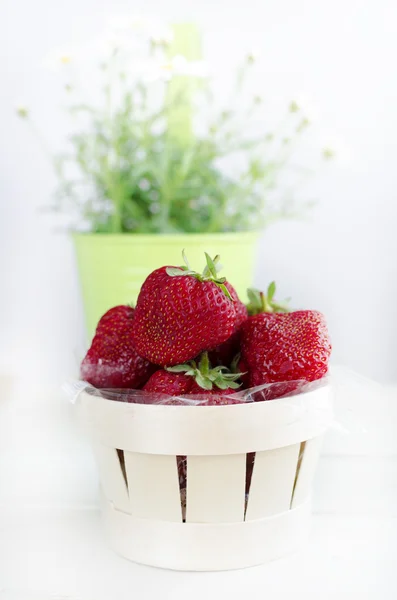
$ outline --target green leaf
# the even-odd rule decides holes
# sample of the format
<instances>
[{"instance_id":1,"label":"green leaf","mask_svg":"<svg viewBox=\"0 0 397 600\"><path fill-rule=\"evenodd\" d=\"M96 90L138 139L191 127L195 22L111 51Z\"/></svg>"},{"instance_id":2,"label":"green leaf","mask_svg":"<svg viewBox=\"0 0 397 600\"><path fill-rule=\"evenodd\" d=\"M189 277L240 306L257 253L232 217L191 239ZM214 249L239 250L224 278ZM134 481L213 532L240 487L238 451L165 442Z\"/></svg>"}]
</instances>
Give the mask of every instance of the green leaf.
<instances>
[{"instance_id":1,"label":"green leaf","mask_svg":"<svg viewBox=\"0 0 397 600\"><path fill-rule=\"evenodd\" d=\"M282 304L272 303L272 306L275 312L286 313L287 313L291 312L288 306Z\"/></svg>"},{"instance_id":2,"label":"green leaf","mask_svg":"<svg viewBox=\"0 0 397 600\"><path fill-rule=\"evenodd\" d=\"M232 388L233 389L238 389L241 385L242 384L238 384L235 382L230 382L228 387Z\"/></svg>"},{"instance_id":3,"label":"green leaf","mask_svg":"<svg viewBox=\"0 0 397 600\"><path fill-rule=\"evenodd\" d=\"M201 373L205 376L209 376L208 375L210 371L210 364L209 359L208 352L203 352L200 358L199 363L199 369Z\"/></svg>"},{"instance_id":4,"label":"green leaf","mask_svg":"<svg viewBox=\"0 0 397 600\"><path fill-rule=\"evenodd\" d=\"M224 379L220 378L220 379L215 381L215 385L220 389L224 390L228 388L229 386L229 385Z\"/></svg>"},{"instance_id":5,"label":"green leaf","mask_svg":"<svg viewBox=\"0 0 397 600\"><path fill-rule=\"evenodd\" d=\"M223 267L222 266L219 262L221 258L219 254L218 253L212 261L214 263L217 274L220 272ZM209 277L210 273L208 266L206 266L203 272L203 277ZM225 281L227 280L224 277Z\"/></svg>"},{"instance_id":6,"label":"green leaf","mask_svg":"<svg viewBox=\"0 0 397 600\"><path fill-rule=\"evenodd\" d=\"M195 376L197 371L197 369L192 368L187 371L186 371L185 375L190 376Z\"/></svg>"},{"instance_id":7,"label":"green leaf","mask_svg":"<svg viewBox=\"0 0 397 600\"><path fill-rule=\"evenodd\" d=\"M226 286L222 283L220 284L218 284L218 286L223 292L226 296L228 298L233 302L234 301L229 291Z\"/></svg>"},{"instance_id":8,"label":"green leaf","mask_svg":"<svg viewBox=\"0 0 397 600\"><path fill-rule=\"evenodd\" d=\"M200 372L197 372L196 377L197 378L195 378L198 385L205 390L211 390L213 386L212 387L212 382L208 379L202 376Z\"/></svg>"},{"instance_id":9,"label":"green leaf","mask_svg":"<svg viewBox=\"0 0 397 600\"><path fill-rule=\"evenodd\" d=\"M231 371L234 373L238 372L237 371L241 356L240 352L239 354L238 352L234 357L231 363Z\"/></svg>"},{"instance_id":10,"label":"green leaf","mask_svg":"<svg viewBox=\"0 0 397 600\"><path fill-rule=\"evenodd\" d=\"M248 288L247 291L247 295L249 300L251 304L255 305L260 303L260 291L255 288Z\"/></svg>"},{"instance_id":11,"label":"green leaf","mask_svg":"<svg viewBox=\"0 0 397 600\"><path fill-rule=\"evenodd\" d=\"M170 276L181 276L190 274L189 271L185 271L180 268L174 267L167 267L166 269L166 273Z\"/></svg>"},{"instance_id":12,"label":"green leaf","mask_svg":"<svg viewBox=\"0 0 397 600\"><path fill-rule=\"evenodd\" d=\"M235 381L239 379L241 375L241 373L235 373L233 374L226 374L224 375L224 379L227 381Z\"/></svg>"},{"instance_id":13,"label":"green leaf","mask_svg":"<svg viewBox=\"0 0 397 600\"><path fill-rule=\"evenodd\" d=\"M216 267L213 261L206 251L205 254L207 265L208 270L212 278L215 279L217 278L217 274Z\"/></svg>"},{"instance_id":14,"label":"green leaf","mask_svg":"<svg viewBox=\"0 0 397 600\"><path fill-rule=\"evenodd\" d=\"M190 265L186 255L185 253L185 249L183 249L182 252L182 256L186 266L189 271L191 271Z\"/></svg>"},{"instance_id":15,"label":"green leaf","mask_svg":"<svg viewBox=\"0 0 397 600\"><path fill-rule=\"evenodd\" d=\"M220 263L219 265L220 255L216 255L212 261L215 266L216 272L217 274L222 269L222 265ZM206 266L203 272L203 277L209 277L210 273L208 266Z\"/></svg>"},{"instance_id":16,"label":"green leaf","mask_svg":"<svg viewBox=\"0 0 397 600\"><path fill-rule=\"evenodd\" d=\"M268 287L267 293L268 301L271 302L275 294L276 289L276 285L274 281L272 281Z\"/></svg>"},{"instance_id":17,"label":"green leaf","mask_svg":"<svg viewBox=\"0 0 397 600\"><path fill-rule=\"evenodd\" d=\"M190 369L191 371L191 366L188 364L179 364L181 365L170 366L172 367L168 367L165 369L169 372L177 373L188 372Z\"/></svg>"},{"instance_id":18,"label":"green leaf","mask_svg":"<svg viewBox=\"0 0 397 600\"><path fill-rule=\"evenodd\" d=\"M220 259L220 255L216 255L213 260L214 265L216 266L216 269L218 272L221 267L221 265L219 263Z\"/></svg>"}]
</instances>

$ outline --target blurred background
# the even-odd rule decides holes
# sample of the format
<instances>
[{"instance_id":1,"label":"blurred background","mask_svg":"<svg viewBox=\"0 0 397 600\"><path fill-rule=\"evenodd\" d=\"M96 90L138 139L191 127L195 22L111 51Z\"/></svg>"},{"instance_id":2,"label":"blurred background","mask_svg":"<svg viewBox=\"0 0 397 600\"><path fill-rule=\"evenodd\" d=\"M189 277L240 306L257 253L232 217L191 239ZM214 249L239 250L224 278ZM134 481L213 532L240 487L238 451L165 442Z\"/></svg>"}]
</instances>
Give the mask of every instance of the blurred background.
<instances>
[{"instance_id":1,"label":"blurred background","mask_svg":"<svg viewBox=\"0 0 397 600\"><path fill-rule=\"evenodd\" d=\"M299 162L311 162L311 147L336 156L318 166L300 195L304 201L316 201L315 208L301 219L281 219L263 228L256 257L255 284L261 288L276 279L280 298L292 297L294 306L320 309L327 317L334 344L333 362L385 383L397 383L397 235L397 172L394 165L397 148L397 87L395 76L397 5L390 0L361 2L336 0L330 6L313 0L230 3L205 0L194 3L152 0L139 1L75 0L62 4L41 0L32 3L18 0L3 2L0 9L1 131L0 154L0 374L51 385L76 375L76 366L85 348L84 319L73 245L59 217L42 213L42 207L49 204L57 183L53 168L34 135L15 111L27 107L47 144L58 152L70 131L63 110L65 77L56 67L56 53L65 48L77 48L91 38L96 39L111 18L134 14L151 15L168 23L195 22L201 33L204 59L213 78L214 90L225 107L235 102L232 84L235 68L245 55L256 57L247 89L260 95L264 108L253 124L258 131L264 124L269 131L294 101L312 126L302 147L296 151ZM89 87L90 100L96 101L96 86Z\"/></svg>"}]
</instances>

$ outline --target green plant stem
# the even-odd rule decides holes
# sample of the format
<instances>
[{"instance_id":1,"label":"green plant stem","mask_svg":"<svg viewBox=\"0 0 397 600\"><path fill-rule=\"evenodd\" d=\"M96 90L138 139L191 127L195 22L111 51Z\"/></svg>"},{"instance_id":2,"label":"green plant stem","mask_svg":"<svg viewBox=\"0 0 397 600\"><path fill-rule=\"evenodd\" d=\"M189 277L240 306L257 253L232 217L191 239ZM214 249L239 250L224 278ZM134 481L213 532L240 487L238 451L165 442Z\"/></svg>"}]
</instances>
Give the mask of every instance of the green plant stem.
<instances>
[{"instance_id":1,"label":"green plant stem","mask_svg":"<svg viewBox=\"0 0 397 600\"><path fill-rule=\"evenodd\" d=\"M109 188L109 195L114 207L114 211L111 220L111 229L112 233L120 233L122 230L122 204L123 198L120 192L120 186L117 185L117 164L119 156L119 148L116 136L114 130L114 116L112 112L112 94L111 92L113 80L113 70L115 55L113 55L109 61L108 72L108 82L105 88L105 108L109 134L109 146L113 151L113 158L115 165L110 164L109 154L106 158L107 168L107 177Z\"/></svg>"}]
</instances>

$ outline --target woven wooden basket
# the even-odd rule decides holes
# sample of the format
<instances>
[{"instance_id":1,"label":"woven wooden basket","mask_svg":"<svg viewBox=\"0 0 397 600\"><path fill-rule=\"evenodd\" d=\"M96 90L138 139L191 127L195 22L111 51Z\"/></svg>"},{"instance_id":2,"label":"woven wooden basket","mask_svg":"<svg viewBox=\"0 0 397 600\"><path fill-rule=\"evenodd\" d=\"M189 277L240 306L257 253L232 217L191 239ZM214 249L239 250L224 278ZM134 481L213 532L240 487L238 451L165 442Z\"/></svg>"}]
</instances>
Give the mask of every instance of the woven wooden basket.
<instances>
[{"instance_id":1,"label":"woven wooden basket","mask_svg":"<svg viewBox=\"0 0 397 600\"><path fill-rule=\"evenodd\" d=\"M295 551L305 540L308 532L311 489L322 437L332 418L330 388L326 386L291 397L270 401L221 406L165 406L114 401L82 391L76 404L79 415L90 438L99 469L105 527L111 546L121 555L139 563L179 570L227 570L259 564ZM187 489L181 489L177 463L180 456L186 457ZM253 470L248 483L247 470L253 462Z\"/></svg>"}]
</instances>

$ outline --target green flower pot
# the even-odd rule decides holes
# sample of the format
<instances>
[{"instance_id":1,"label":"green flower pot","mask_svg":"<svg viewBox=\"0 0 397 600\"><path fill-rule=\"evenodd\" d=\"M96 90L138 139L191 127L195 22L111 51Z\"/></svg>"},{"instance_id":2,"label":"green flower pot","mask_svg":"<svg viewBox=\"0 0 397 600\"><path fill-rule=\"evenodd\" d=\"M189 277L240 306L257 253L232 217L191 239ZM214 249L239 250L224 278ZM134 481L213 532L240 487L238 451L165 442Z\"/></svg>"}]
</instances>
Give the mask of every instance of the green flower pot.
<instances>
[{"instance_id":1,"label":"green flower pot","mask_svg":"<svg viewBox=\"0 0 397 600\"><path fill-rule=\"evenodd\" d=\"M252 285L256 246L258 234L254 232L234 233L156 235L152 234L73 234L76 252L88 337L92 338L99 318L110 308L118 304L136 302L142 283L150 272L163 265L182 265L182 250L184 249L191 265L196 270L203 270L205 263L204 251L213 256L220 254L223 267L222 273L228 278L242 298L246 298L246 288Z\"/></svg>"}]
</instances>

